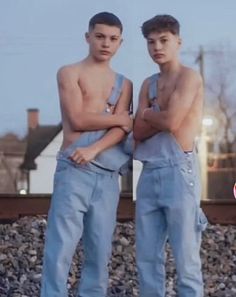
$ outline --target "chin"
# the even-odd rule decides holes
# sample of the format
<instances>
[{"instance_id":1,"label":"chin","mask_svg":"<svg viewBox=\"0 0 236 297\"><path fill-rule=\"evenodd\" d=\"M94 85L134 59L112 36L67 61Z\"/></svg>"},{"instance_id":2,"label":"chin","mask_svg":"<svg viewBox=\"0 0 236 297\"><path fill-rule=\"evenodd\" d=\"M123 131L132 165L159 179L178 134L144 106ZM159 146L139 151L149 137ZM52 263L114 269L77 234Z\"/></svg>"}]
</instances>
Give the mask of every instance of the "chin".
<instances>
[{"instance_id":1,"label":"chin","mask_svg":"<svg viewBox=\"0 0 236 297\"><path fill-rule=\"evenodd\" d=\"M163 60L164 59L159 59L153 58L153 60L156 64L161 65L165 63Z\"/></svg>"},{"instance_id":2,"label":"chin","mask_svg":"<svg viewBox=\"0 0 236 297\"><path fill-rule=\"evenodd\" d=\"M165 64L169 62L168 60L164 59L153 59L155 63L159 65L160 66Z\"/></svg>"},{"instance_id":3,"label":"chin","mask_svg":"<svg viewBox=\"0 0 236 297\"><path fill-rule=\"evenodd\" d=\"M96 60L99 62L103 62L111 60L110 59L110 57L106 56L99 56L97 58L96 56Z\"/></svg>"}]
</instances>

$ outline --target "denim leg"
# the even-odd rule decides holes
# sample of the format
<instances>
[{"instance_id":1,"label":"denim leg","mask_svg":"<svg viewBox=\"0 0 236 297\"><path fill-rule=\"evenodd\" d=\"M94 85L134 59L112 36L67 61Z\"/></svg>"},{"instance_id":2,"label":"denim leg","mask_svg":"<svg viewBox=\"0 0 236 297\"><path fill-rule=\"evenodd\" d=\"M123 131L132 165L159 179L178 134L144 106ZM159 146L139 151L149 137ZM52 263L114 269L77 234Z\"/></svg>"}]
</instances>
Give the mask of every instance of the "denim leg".
<instances>
[{"instance_id":1,"label":"denim leg","mask_svg":"<svg viewBox=\"0 0 236 297\"><path fill-rule=\"evenodd\" d=\"M165 253L164 251L167 238L167 226L164 212L160 206L158 205L160 184L159 184L158 175L155 170L143 170L139 180L137 190L136 213L136 257L138 272L140 291L140 297L165 297Z\"/></svg>"},{"instance_id":2,"label":"denim leg","mask_svg":"<svg viewBox=\"0 0 236 297\"><path fill-rule=\"evenodd\" d=\"M180 207L173 207L167 211L167 218L168 224L169 238L170 244L172 248L177 270L178 280L178 292L179 296L184 297L203 297L203 287L201 267L200 252L201 236L201 232L196 230L196 224L197 208L189 204L187 204Z\"/></svg>"},{"instance_id":3,"label":"denim leg","mask_svg":"<svg viewBox=\"0 0 236 297\"><path fill-rule=\"evenodd\" d=\"M119 192L118 175L116 174L107 175L97 174L97 183L94 191L92 197L89 209L84 218L84 227L83 240L85 256L85 260L81 274L81 278L78 293L78 297L105 297L106 295L108 283L108 263L110 258L112 245L112 238L116 222L116 216L119 197Z\"/></svg>"},{"instance_id":4,"label":"denim leg","mask_svg":"<svg viewBox=\"0 0 236 297\"><path fill-rule=\"evenodd\" d=\"M48 224L46 232L46 240L44 250L44 258L42 280L41 297L64 297L68 296L67 287L67 280L72 258L83 231L83 216L87 208L94 182L93 175L88 172L74 168L69 164L59 160L54 179L54 192L52 198L48 219Z\"/></svg>"},{"instance_id":5,"label":"denim leg","mask_svg":"<svg viewBox=\"0 0 236 297\"><path fill-rule=\"evenodd\" d=\"M200 181L198 177L197 169L195 168L193 160L190 159L180 166L169 168L163 170L162 183L163 187L162 189L165 194L166 215L168 227L168 235L173 252L176 264L178 279L178 294L182 297L203 297L203 284L201 268L200 250L201 240L201 231L205 228L204 215L200 208ZM171 180L171 187L170 185L169 180Z\"/></svg>"}]
</instances>

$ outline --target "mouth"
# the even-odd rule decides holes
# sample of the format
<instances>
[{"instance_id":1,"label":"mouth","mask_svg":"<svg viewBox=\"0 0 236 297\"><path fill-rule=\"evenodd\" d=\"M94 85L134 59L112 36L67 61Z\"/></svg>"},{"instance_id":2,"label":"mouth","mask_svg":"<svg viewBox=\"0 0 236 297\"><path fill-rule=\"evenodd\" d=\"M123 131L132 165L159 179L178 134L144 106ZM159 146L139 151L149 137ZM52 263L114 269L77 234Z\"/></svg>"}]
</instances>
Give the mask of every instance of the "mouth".
<instances>
[{"instance_id":1,"label":"mouth","mask_svg":"<svg viewBox=\"0 0 236 297\"><path fill-rule=\"evenodd\" d=\"M99 52L103 55L110 55L111 53L110 52L105 50L102 50Z\"/></svg>"},{"instance_id":2,"label":"mouth","mask_svg":"<svg viewBox=\"0 0 236 297\"><path fill-rule=\"evenodd\" d=\"M164 57L164 54L154 54L154 58L156 59L160 59Z\"/></svg>"}]
</instances>

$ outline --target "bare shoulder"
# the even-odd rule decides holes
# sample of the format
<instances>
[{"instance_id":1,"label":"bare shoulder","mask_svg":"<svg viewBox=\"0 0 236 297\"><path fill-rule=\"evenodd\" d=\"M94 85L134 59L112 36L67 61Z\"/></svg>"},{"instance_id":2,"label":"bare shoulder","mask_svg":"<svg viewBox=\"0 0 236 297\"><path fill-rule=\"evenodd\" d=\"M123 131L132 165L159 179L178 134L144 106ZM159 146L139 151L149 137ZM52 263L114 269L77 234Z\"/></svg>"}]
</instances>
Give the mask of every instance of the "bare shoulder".
<instances>
[{"instance_id":1,"label":"bare shoulder","mask_svg":"<svg viewBox=\"0 0 236 297\"><path fill-rule=\"evenodd\" d=\"M123 85L123 90L132 90L133 86L133 84L131 80L125 77Z\"/></svg>"},{"instance_id":2,"label":"bare shoulder","mask_svg":"<svg viewBox=\"0 0 236 297\"><path fill-rule=\"evenodd\" d=\"M197 87L201 87L203 83L202 78L199 72L198 72L191 68L184 66L183 66L180 73L179 79L179 83L182 84L188 84L195 85Z\"/></svg>"},{"instance_id":3,"label":"bare shoulder","mask_svg":"<svg viewBox=\"0 0 236 297\"><path fill-rule=\"evenodd\" d=\"M80 69L81 67L81 63L74 63L76 64L72 64L63 66L58 70L57 75L58 84L63 85L76 80L77 82L81 71Z\"/></svg>"},{"instance_id":4,"label":"bare shoulder","mask_svg":"<svg viewBox=\"0 0 236 297\"><path fill-rule=\"evenodd\" d=\"M158 73L156 73L152 74L152 75L145 78L141 86L141 92L142 90L146 92L148 89L151 83L155 82L156 83L158 79Z\"/></svg>"},{"instance_id":5,"label":"bare shoulder","mask_svg":"<svg viewBox=\"0 0 236 297\"><path fill-rule=\"evenodd\" d=\"M142 105L143 106L147 107L148 105L148 90L150 82L149 77L147 77L143 82L140 89L139 96L139 105L142 109Z\"/></svg>"},{"instance_id":6,"label":"bare shoulder","mask_svg":"<svg viewBox=\"0 0 236 297\"><path fill-rule=\"evenodd\" d=\"M144 80L141 86L139 94L139 101L144 101L142 100L146 101L148 97L148 90L150 82L150 78L148 77L145 79Z\"/></svg>"},{"instance_id":7,"label":"bare shoulder","mask_svg":"<svg viewBox=\"0 0 236 297\"><path fill-rule=\"evenodd\" d=\"M150 77L148 77L145 79L144 80L141 86L141 91L146 92L148 89L150 82Z\"/></svg>"}]
</instances>

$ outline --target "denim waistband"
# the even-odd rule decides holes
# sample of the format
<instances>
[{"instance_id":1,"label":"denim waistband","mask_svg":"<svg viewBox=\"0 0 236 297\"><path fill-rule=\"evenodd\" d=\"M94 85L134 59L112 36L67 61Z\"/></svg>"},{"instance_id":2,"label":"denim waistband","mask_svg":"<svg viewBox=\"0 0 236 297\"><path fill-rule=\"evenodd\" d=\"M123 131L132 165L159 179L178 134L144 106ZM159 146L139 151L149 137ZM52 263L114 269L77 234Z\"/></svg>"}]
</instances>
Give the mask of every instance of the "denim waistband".
<instances>
[{"instance_id":1,"label":"denim waistband","mask_svg":"<svg viewBox=\"0 0 236 297\"><path fill-rule=\"evenodd\" d=\"M148 161L144 161L143 164L143 168L146 169L154 169L168 167L173 167L183 163L190 159L194 159L196 154L193 150L193 152L187 152L180 156L175 156L167 158L157 158L153 161L152 162Z\"/></svg>"},{"instance_id":2,"label":"denim waistband","mask_svg":"<svg viewBox=\"0 0 236 297\"><path fill-rule=\"evenodd\" d=\"M85 164L79 164L75 162L68 158L68 157L63 151L59 151L57 154L56 159L59 161L63 161L68 163L72 166L76 168L81 169L88 170L96 173L108 175L112 176L114 175L118 175L118 171L114 171L107 169L104 168L100 166L94 162L89 162Z\"/></svg>"}]
</instances>

